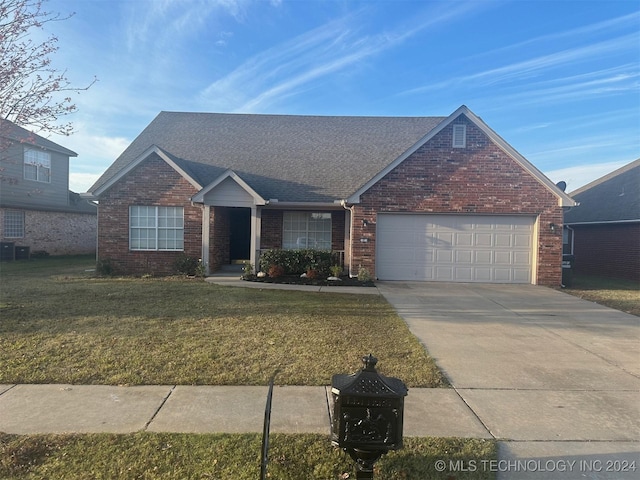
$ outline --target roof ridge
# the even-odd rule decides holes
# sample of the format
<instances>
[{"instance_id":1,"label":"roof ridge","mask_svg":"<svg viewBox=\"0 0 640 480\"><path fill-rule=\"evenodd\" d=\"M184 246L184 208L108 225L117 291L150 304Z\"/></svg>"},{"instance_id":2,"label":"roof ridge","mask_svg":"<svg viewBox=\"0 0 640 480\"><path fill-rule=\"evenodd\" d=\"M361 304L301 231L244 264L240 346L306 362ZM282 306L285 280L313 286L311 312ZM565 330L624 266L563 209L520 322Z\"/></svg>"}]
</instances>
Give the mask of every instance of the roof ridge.
<instances>
[{"instance_id":1,"label":"roof ridge","mask_svg":"<svg viewBox=\"0 0 640 480\"><path fill-rule=\"evenodd\" d=\"M338 118L351 119L434 119L444 119L449 117L446 115L414 116L382 115L330 115L308 114L291 114L269 113L252 113L230 112L209 112L187 111L174 111L162 110L158 114L181 115L212 115L229 116L266 117L304 118L321 118L334 119Z\"/></svg>"},{"instance_id":2,"label":"roof ridge","mask_svg":"<svg viewBox=\"0 0 640 480\"><path fill-rule=\"evenodd\" d=\"M640 158L639 158L603 176L573 191L569 195L571 196L582 193L587 190L606 182L640 165Z\"/></svg>"}]
</instances>

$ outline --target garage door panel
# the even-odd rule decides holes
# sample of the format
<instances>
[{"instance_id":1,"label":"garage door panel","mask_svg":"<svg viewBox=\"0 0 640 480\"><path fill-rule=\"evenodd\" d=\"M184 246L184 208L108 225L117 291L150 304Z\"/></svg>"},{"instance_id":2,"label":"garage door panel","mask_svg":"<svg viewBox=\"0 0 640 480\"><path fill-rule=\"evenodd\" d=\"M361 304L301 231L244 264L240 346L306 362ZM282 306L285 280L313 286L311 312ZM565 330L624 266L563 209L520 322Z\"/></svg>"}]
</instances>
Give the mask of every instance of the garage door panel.
<instances>
[{"instance_id":1,"label":"garage door panel","mask_svg":"<svg viewBox=\"0 0 640 480\"><path fill-rule=\"evenodd\" d=\"M486 267L478 267L474 269L474 281L490 283L492 281L491 270L490 268Z\"/></svg>"},{"instance_id":2,"label":"garage door panel","mask_svg":"<svg viewBox=\"0 0 640 480\"><path fill-rule=\"evenodd\" d=\"M492 262L492 252L487 250L477 250L473 253L475 253L474 258L475 263L480 264L486 265L490 265Z\"/></svg>"},{"instance_id":3,"label":"garage door panel","mask_svg":"<svg viewBox=\"0 0 640 480\"><path fill-rule=\"evenodd\" d=\"M491 247L492 245L492 235L487 233L477 233L474 237L474 245L480 247Z\"/></svg>"},{"instance_id":4,"label":"garage door panel","mask_svg":"<svg viewBox=\"0 0 640 480\"><path fill-rule=\"evenodd\" d=\"M456 263L461 264L459 263L470 264L473 260L473 251L469 250L457 250L455 253L455 259Z\"/></svg>"},{"instance_id":5,"label":"garage door panel","mask_svg":"<svg viewBox=\"0 0 640 480\"><path fill-rule=\"evenodd\" d=\"M472 246L473 244L473 235L470 233L456 233L455 238L455 242L454 242L457 247Z\"/></svg>"},{"instance_id":6,"label":"garage door panel","mask_svg":"<svg viewBox=\"0 0 640 480\"><path fill-rule=\"evenodd\" d=\"M435 264L450 263L448 264L453 263L453 252L452 250L448 250L438 249L435 253Z\"/></svg>"},{"instance_id":7,"label":"garage door panel","mask_svg":"<svg viewBox=\"0 0 640 480\"><path fill-rule=\"evenodd\" d=\"M465 282L469 282L473 281L473 269L469 267L455 267L455 272L454 277L456 281Z\"/></svg>"},{"instance_id":8,"label":"garage door panel","mask_svg":"<svg viewBox=\"0 0 640 480\"><path fill-rule=\"evenodd\" d=\"M376 273L381 280L409 280L518 283L530 283L532 270L534 218L517 216L449 215L405 214L379 214L377 225Z\"/></svg>"},{"instance_id":9,"label":"garage door panel","mask_svg":"<svg viewBox=\"0 0 640 480\"><path fill-rule=\"evenodd\" d=\"M512 257L511 252L507 251L497 251L495 252L494 253L494 263L498 265L511 265L512 263Z\"/></svg>"},{"instance_id":10,"label":"garage door panel","mask_svg":"<svg viewBox=\"0 0 640 480\"><path fill-rule=\"evenodd\" d=\"M510 283L512 280L511 269L507 268L493 268L493 277L492 281L500 283Z\"/></svg>"},{"instance_id":11,"label":"garage door panel","mask_svg":"<svg viewBox=\"0 0 640 480\"><path fill-rule=\"evenodd\" d=\"M522 267L525 266L529 266L531 263L531 253L529 252L514 252L513 255L513 265Z\"/></svg>"},{"instance_id":12,"label":"garage door panel","mask_svg":"<svg viewBox=\"0 0 640 480\"><path fill-rule=\"evenodd\" d=\"M512 246L513 240L513 236L510 234L503 233L499 233L495 235L494 240L495 238L494 245L497 247L506 247L508 248Z\"/></svg>"},{"instance_id":13,"label":"garage door panel","mask_svg":"<svg viewBox=\"0 0 640 480\"><path fill-rule=\"evenodd\" d=\"M514 246L516 247L529 248L531 247L531 234L523 235L525 234L514 234L513 237Z\"/></svg>"}]
</instances>

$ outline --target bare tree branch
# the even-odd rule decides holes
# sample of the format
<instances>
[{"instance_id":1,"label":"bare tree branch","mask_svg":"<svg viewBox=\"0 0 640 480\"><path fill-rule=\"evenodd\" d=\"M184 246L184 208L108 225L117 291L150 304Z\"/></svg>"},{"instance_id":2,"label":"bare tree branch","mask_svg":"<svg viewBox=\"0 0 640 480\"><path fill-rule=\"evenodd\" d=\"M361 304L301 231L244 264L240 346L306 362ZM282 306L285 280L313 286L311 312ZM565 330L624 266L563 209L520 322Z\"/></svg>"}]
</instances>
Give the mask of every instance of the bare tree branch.
<instances>
[{"instance_id":1,"label":"bare tree branch","mask_svg":"<svg viewBox=\"0 0 640 480\"><path fill-rule=\"evenodd\" d=\"M43 0L0 0L0 117L22 127L27 127L35 132L47 132L68 135L74 131L71 122L61 123L59 119L78 110L70 95L64 95L65 92L76 93L87 90L97 81L95 77L87 86L81 87L73 86L66 76L66 70L60 71L51 65L51 55L58 51L58 38L52 35L42 42L33 41L32 35L35 30L42 29L45 24L68 19L74 14L64 16L43 10Z\"/></svg>"}]
</instances>

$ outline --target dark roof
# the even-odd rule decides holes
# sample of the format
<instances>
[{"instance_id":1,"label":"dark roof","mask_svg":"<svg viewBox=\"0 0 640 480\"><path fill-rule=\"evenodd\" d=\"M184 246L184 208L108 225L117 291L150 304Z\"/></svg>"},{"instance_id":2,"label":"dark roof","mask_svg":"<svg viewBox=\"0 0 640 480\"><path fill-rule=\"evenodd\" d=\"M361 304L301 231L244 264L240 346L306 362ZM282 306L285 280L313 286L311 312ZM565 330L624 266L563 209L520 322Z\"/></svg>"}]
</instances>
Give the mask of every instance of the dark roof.
<instances>
[{"instance_id":1,"label":"dark roof","mask_svg":"<svg viewBox=\"0 0 640 480\"><path fill-rule=\"evenodd\" d=\"M19 143L36 145L48 150L58 152L71 157L77 157L77 153L60 145L41 136L31 132L7 120L0 119L0 136Z\"/></svg>"},{"instance_id":2,"label":"dark roof","mask_svg":"<svg viewBox=\"0 0 640 480\"><path fill-rule=\"evenodd\" d=\"M203 187L209 184L230 168L263 198L295 202L326 202L346 198L436 127L445 117L344 117L161 112L106 171L91 188L91 192L97 190L151 146L158 146L181 168Z\"/></svg>"},{"instance_id":3,"label":"dark roof","mask_svg":"<svg viewBox=\"0 0 640 480\"><path fill-rule=\"evenodd\" d=\"M625 221L640 221L640 159L639 159L569 194L580 204L565 213L564 220L566 224L587 223L618 222Z\"/></svg>"}]
</instances>

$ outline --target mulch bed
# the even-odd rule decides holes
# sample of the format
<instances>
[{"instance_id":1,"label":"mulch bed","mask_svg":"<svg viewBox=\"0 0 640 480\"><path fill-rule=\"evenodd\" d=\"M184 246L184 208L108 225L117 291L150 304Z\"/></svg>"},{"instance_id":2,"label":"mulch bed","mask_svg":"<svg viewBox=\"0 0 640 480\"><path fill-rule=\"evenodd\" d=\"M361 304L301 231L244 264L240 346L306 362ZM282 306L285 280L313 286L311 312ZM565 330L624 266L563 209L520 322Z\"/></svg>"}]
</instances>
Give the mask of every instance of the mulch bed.
<instances>
[{"instance_id":1,"label":"mulch bed","mask_svg":"<svg viewBox=\"0 0 640 480\"><path fill-rule=\"evenodd\" d=\"M243 280L261 283L271 283L297 285L330 286L340 287L345 286L370 287L374 287L375 285L373 281L361 281L356 278L351 278L348 276L341 276L339 281L323 279L313 279L302 277L295 275L286 275L274 278L270 277L258 277L254 275L249 276L243 276Z\"/></svg>"}]
</instances>

